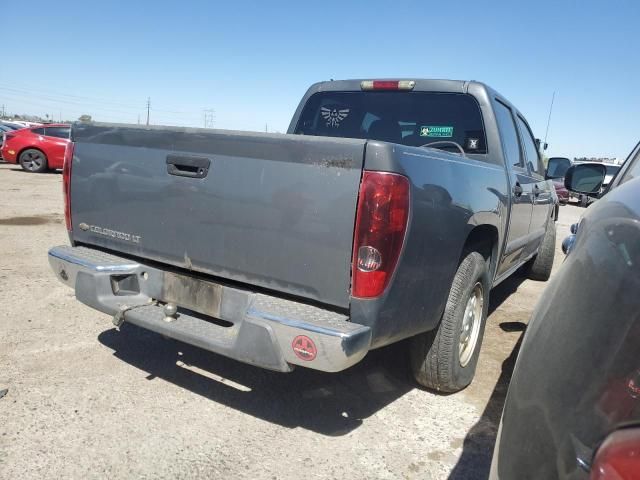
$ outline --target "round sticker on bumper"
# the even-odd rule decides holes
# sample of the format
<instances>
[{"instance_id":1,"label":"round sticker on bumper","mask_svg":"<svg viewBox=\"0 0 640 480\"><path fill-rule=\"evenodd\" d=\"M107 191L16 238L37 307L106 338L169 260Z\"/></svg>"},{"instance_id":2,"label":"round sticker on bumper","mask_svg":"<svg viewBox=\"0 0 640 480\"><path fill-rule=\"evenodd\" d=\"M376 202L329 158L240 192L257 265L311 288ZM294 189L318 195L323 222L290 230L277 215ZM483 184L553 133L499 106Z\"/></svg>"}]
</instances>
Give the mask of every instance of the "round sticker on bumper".
<instances>
[{"instance_id":1,"label":"round sticker on bumper","mask_svg":"<svg viewBox=\"0 0 640 480\"><path fill-rule=\"evenodd\" d=\"M313 341L309 337L302 335L295 337L292 343L292 348L297 357L305 361L311 361L315 359L317 354L317 349Z\"/></svg>"}]
</instances>

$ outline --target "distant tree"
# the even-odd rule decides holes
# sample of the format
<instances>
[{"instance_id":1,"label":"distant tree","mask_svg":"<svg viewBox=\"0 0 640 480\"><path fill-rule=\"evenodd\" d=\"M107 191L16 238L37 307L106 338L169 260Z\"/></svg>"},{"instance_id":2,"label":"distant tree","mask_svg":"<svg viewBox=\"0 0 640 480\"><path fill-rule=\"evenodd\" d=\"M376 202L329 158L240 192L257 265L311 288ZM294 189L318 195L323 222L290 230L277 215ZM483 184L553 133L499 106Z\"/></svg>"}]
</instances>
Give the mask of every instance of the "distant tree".
<instances>
[{"instance_id":1,"label":"distant tree","mask_svg":"<svg viewBox=\"0 0 640 480\"><path fill-rule=\"evenodd\" d=\"M84 114L80 116L78 120L81 122L91 122L92 120L92 119L91 115Z\"/></svg>"}]
</instances>

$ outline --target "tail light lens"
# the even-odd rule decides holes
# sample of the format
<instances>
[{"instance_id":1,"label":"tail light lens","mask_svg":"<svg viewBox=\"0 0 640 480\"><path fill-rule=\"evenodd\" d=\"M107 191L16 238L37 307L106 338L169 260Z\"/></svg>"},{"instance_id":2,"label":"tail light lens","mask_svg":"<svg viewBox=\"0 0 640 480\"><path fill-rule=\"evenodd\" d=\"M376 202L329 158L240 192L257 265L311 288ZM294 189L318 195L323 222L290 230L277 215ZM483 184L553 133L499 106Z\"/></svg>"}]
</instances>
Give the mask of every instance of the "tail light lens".
<instances>
[{"instance_id":1,"label":"tail light lens","mask_svg":"<svg viewBox=\"0 0 640 480\"><path fill-rule=\"evenodd\" d=\"M591 480L630 480L640 478L640 428L630 428L617 431L608 436L598 450L591 468Z\"/></svg>"},{"instance_id":2,"label":"tail light lens","mask_svg":"<svg viewBox=\"0 0 640 480\"><path fill-rule=\"evenodd\" d=\"M383 293L395 269L402 248L408 220L410 188L408 179L401 175L384 172L365 171L361 182L358 202L353 251L352 268L352 296L360 298L373 298Z\"/></svg>"},{"instance_id":3,"label":"tail light lens","mask_svg":"<svg viewBox=\"0 0 640 480\"><path fill-rule=\"evenodd\" d=\"M75 146L73 142L69 142L66 147L64 156L63 171L63 185L64 203L66 228L70 233L72 230L71 207L70 189L70 185L72 165L73 155Z\"/></svg>"}]
</instances>

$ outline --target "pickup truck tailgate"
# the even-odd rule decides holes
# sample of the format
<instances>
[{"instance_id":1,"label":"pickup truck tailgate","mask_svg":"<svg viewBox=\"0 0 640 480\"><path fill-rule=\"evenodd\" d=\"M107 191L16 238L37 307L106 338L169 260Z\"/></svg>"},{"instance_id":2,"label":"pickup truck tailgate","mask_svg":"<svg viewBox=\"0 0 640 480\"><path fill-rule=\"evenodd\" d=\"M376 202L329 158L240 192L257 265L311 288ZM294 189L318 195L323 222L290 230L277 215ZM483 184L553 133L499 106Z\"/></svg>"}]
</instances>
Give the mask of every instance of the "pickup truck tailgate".
<instances>
[{"instance_id":1,"label":"pickup truck tailgate","mask_svg":"<svg viewBox=\"0 0 640 480\"><path fill-rule=\"evenodd\" d=\"M195 129L95 124L75 124L71 132L75 146L71 180L71 205L74 242L96 246L251 285L255 285L341 307L349 306L351 252L357 199L366 142L362 140Z\"/></svg>"}]
</instances>

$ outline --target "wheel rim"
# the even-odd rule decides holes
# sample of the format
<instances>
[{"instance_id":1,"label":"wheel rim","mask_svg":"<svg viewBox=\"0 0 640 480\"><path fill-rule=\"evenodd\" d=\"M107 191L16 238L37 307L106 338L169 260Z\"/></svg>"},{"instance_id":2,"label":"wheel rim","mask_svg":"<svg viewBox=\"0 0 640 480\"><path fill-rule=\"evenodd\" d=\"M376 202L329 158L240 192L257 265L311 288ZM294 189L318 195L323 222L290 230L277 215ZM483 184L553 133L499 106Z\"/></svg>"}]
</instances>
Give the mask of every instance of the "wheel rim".
<instances>
[{"instance_id":1,"label":"wheel rim","mask_svg":"<svg viewBox=\"0 0 640 480\"><path fill-rule=\"evenodd\" d=\"M484 297L482 285L478 282L474 286L468 299L463 318L459 341L459 358L460 364L463 368L468 364L472 357L476 348L482 321Z\"/></svg>"},{"instance_id":2,"label":"wheel rim","mask_svg":"<svg viewBox=\"0 0 640 480\"><path fill-rule=\"evenodd\" d=\"M24 168L30 171L35 171L42 167L44 161L44 157L38 152L25 152L24 156L23 154L22 164Z\"/></svg>"}]
</instances>

